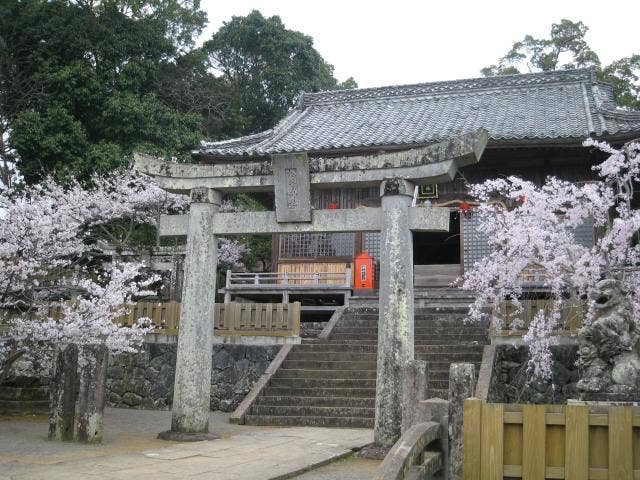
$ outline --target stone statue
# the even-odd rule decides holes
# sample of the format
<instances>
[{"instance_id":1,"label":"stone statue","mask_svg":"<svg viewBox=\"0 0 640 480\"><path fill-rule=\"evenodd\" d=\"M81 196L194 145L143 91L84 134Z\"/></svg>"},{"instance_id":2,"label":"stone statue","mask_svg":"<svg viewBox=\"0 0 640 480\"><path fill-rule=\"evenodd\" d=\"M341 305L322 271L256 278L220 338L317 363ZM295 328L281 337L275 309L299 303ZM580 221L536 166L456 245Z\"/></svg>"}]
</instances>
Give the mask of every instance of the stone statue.
<instances>
[{"instance_id":1,"label":"stone statue","mask_svg":"<svg viewBox=\"0 0 640 480\"><path fill-rule=\"evenodd\" d=\"M619 281L611 279L599 281L590 297L594 301L595 315L592 323L582 328L579 333L579 358L578 365L581 370L581 379L577 385L577 389L584 392L621 393L633 393L640 387L640 330L633 320L631 301Z\"/></svg>"}]
</instances>

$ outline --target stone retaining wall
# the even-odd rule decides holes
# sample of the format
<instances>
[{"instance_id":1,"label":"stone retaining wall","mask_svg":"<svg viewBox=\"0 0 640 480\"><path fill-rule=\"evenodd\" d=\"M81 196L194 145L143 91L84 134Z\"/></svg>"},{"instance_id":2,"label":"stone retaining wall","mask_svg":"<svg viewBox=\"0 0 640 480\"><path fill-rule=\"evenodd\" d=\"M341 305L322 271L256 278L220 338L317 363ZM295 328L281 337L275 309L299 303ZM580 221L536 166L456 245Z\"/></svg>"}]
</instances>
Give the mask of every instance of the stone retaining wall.
<instances>
[{"instance_id":1,"label":"stone retaining wall","mask_svg":"<svg viewBox=\"0 0 640 480\"><path fill-rule=\"evenodd\" d=\"M138 353L124 354L111 357L107 377L107 402L110 406L151 409L169 409L172 401L177 345L169 343L146 343ZM211 410L233 411L266 369L281 347L277 345L273 346L252 346L215 344L212 350L213 369L212 374L212 385L210 402Z\"/></svg>"},{"instance_id":2,"label":"stone retaining wall","mask_svg":"<svg viewBox=\"0 0 640 480\"><path fill-rule=\"evenodd\" d=\"M570 398L577 398L576 385L578 378L578 371L576 366L577 354L577 345L559 345L551 347L554 359L552 379L548 381L532 381L527 371L528 346L497 345L496 350L496 355L493 375L488 397L488 402L509 403L562 404Z\"/></svg>"}]
</instances>

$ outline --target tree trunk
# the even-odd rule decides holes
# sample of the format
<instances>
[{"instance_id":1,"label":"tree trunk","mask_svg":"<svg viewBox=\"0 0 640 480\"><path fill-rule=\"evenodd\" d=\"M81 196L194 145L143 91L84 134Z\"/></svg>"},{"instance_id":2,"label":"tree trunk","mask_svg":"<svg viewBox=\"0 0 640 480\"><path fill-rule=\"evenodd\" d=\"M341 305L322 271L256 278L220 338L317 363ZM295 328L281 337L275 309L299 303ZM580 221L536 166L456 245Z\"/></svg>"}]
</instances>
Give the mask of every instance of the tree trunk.
<instances>
[{"instance_id":1,"label":"tree trunk","mask_svg":"<svg viewBox=\"0 0 640 480\"><path fill-rule=\"evenodd\" d=\"M106 373L108 361L108 350L103 346L68 346L55 348L50 391L51 404L50 415L49 438L64 441L76 441L90 443L98 443L102 441L103 433L103 415L105 403L105 393Z\"/></svg>"},{"instance_id":2,"label":"tree trunk","mask_svg":"<svg viewBox=\"0 0 640 480\"><path fill-rule=\"evenodd\" d=\"M105 404L105 388L108 359L108 350L103 346L81 347L78 359L78 369L80 380L78 398L76 404L76 432L77 440L89 443L101 443L103 435L103 416Z\"/></svg>"},{"instance_id":3,"label":"tree trunk","mask_svg":"<svg viewBox=\"0 0 640 480\"><path fill-rule=\"evenodd\" d=\"M75 407L79 386L79 380L77 372L78 362L78 349L76 345L56 346L54 350L51 374L50 391L49 439L64 441L74 440L75 422Z\"/></svg>"}]
</instances>

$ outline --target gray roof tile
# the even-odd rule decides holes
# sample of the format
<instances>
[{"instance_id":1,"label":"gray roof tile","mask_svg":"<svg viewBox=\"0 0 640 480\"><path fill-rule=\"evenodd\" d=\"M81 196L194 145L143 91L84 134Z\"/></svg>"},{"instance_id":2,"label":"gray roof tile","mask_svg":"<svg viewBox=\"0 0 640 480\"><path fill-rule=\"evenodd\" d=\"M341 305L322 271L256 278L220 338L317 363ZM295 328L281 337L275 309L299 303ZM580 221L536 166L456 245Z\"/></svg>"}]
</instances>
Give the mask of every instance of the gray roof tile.
<instances>
[{"instance_id":1,"label":"gray roof tile","mask_svg":"<svg viewBox=\"0 0 640 480\"><path fill-rule=\"evenodd\" d=\"M491 139L499 141L582 139L590 135L598 136L628 132L640 132L640 112L623 112L614 108L611 87L596 82L594 70L589 69L570 70L389 87L308 93L302 94L297 105L274 129L254 135L221 142L204 143L195 154L210 157L247 156L263 156L275 153L308 151L319 153L340 150L430 143L482 128L488 130Z\"/></svg>"}]
</instances>

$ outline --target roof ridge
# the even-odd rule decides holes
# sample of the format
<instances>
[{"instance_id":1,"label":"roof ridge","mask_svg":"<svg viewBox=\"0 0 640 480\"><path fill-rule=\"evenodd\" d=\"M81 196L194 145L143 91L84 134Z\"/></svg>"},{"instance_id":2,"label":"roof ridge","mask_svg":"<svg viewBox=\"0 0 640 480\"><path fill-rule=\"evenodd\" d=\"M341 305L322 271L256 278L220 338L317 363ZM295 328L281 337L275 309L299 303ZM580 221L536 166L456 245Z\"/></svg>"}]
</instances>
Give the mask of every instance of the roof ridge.
<instances>
[{"instance_id":1,"label":"roof ridge","mask_svg":"<svg viewBox=\"0 0 640 480\"><path fill-rule=\"evenodd\" d=\"M202 146L219 145L227 146L251 140L258 139L269 136L272 133L273 129L269 129L264 131L252 134L242 136L230 139L209 141L205 141L203 140L200 142Z\"/></svg>"},{"instance_id":2,"label":"roof ridge","mask_svg":"<svg viewBox=\"0 0 640 480\"><path fill-rule=\"evenodd\" d=\"M514 87L526 85L535 86L554 83L582 82L586 81L590 83L594 82L593 68L583 68L581 69L573 69L489 77L483 77L402 85L375 87L359 89L325 91L312 93L306 92L301 96L301 100L297 108L302 109L308 106L329 103L341 103L359 100L378 99L400 96L413 96L431 93L440 93L461 90L476 90L506 87Z\"/></svg>"}]
</instances>

